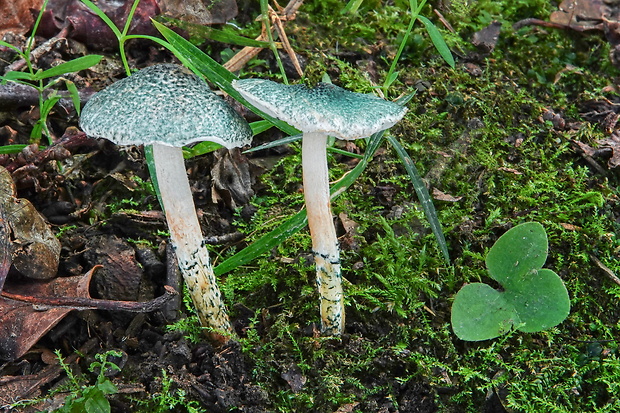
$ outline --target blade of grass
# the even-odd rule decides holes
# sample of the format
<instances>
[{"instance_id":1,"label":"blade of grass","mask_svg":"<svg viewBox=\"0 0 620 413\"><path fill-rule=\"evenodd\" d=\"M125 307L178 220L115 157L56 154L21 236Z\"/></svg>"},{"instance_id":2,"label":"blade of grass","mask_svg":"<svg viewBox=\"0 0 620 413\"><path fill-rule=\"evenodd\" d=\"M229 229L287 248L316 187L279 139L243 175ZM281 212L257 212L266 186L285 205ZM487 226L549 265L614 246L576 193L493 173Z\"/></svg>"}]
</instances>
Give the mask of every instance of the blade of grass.
<instances>
[{"instance_id":1,"label":"blade of grass","mask_svg":"<svg viewBox=\"0 0 620 413\"><path fill-rule=\"evenodd\" d=\"M206 153L210 153L223 147L223 146L217 143L212 142L208 141L203 141L190 148L183 148L183 155L184 159L190 159L190 158L206 154Z\"/></svg>"},{"instance_id":2,"label":"blade of grass","mask_svg":"<svg viewBox=\"0 0 620 413\"><path fill-rule=\"evenodd\" d=\"M172 18L164 17L163 19L165 22L188 31L193 38L197 37L203 39L209 39L230 45L266 48L271 47L269 42L257 40L212 27L195 24Z\"/></svg>"},{"instance_id":3,"label":"blade of grass","mask_svg":"<svg viewBox=\"0 0 620 413\"><path fill-rule=\"evenodd\" d=\"M81 102L78 89L77 88L74 82L71 81L67 79L64 79L65 84L72 100L72 102L76 111L76 112L79 117L81 110Z\"/></svg>"},{"instance_id":4,"label":"blade of grass","mask_svg":"<svg viewBox=\"0 0 620 413\"><path fill-rule=\"evenodd\" d=\"M260 120L250 123L250 125L251 129L254 136L267 130L271 128L273 125L272 123L266 120Z\"/></svg>"},{"instance_id":5,"label":"blade of grass","mask_svg":"<svg viewBox=\"0 0 620 413\"><path fill-rule=\"evenodd\" d=\"M348 14L346 13L352 14L356 13L363 2L363 0L349 0L349 1L345 7L340 11L340 14Z\"/></svg>"},{"instance_id":6,"label":"blade of grass","mask_svg":"<svg viewBox=\"0 0 620 413\"><path fill-rule=\"evenodd\" d=\"M6 145L0 146L0 154L14 154L19 153L28 145L20 144L15 144L11 145Z\"/></svg>"},{"instance_id":7,"label":"blade of grass","mask_svg":"<svg viewBox=\"0 0 620 413\"><path fill-rule=\"evenodd\" d=\"M37 72L34 76L32 80L40 80L62 75L67 73L78 72L89 68L99 63L103 57L102 55L87 55L65 62L46 70Z\"/></svg>"},{"instance_id":8,"label":"blade of grass","mask_svg":"<svg viewBox=\"0 0 620 413\"><path fill-rule=\"evenodd\" d=\"M0 79L2 79L3 83L7 81L13 81L18 82L22 80L26 81L27 80L32 80L33 76L31 73L14 71L10 71L5 74L0 76ZM29 84L26 82L19 82L25 84Z\"/></svg>"},{"instance_id":9,"label":"blade of grass","mask_svg":"<svg viewBox=\"0 0 620 413\"><path fill-rule=\"evenodd\" d=\"M163 210L163 203L161 199L161 195L159 189L156 171L153 155L153 149L152 145L145 145L144 148L145 155L145 159L153 187L155 191L159 204Z\"/></svg>"},{"instance_id":10,"label":"blade of grass","mask_svg":"<svg viewBox=\"0 0 620 413\"><path fill-rule=\"evenodd\" d=\"M122 35L121 31L120 31L112 21L102 10L89 0L81 0L85 5L103 21L105 22L108 27L112 30L117 39L121 39Z\"/></svg>"},{"instance_id":11,"label":"blade of grass","mask_svg":"<svg viewBox=\"0 0 620 413\"><path fill-rule=\"evenodd\" d=\"M244 153L249 153L267 149L290 143L301 140L303 135L299 134L295 134L297 135L289 136L285 137L274 141L268 142L259 146L244 151Z\"/></svg>"},{"instance_id":12,"label":"blade of grass","mask_svg":"<svg viewBox=\"0 0 620 413\"><path fill-rule=\"evenodd\" d=\"M444 235L433 203L429 193L416 168L414 162L397 139L389 135L386 139L393 146L406 170L413 185L424 212L439 245L441 251L448 265L450 264L450 259Z\"/></svg>"},{"instance_id":13,"label":"blade of grass","mask_svg":"<svg viewBox=\"0 0 620 413\"><path fill-rule=\"evenodd\" d=\"M409 5L411 15L409 24L404 34L396 54L391 64L382 87L383 96L388 96L388 91L391 85L397 79L397 72L395 74L396 66L403 52L409 37L413 29L414 24L419 15L419 13L427 1L423 0L419 6L416 0L410 0Z\"/></svg>"},{"instance_id":14,"label":"blade of grass","mask_svg":"<svg viewBox=\"0 0 620 413\"><path fill-rule=\"evenodd\" d=\"M271 29L270 19L269 12L268 0L260 0L261 14L262 21L265 28L269 43L269 47L273 54L283 80L284 84L289 84L283 64L277 49Z\"/></svg>"},{"instance_id":15,"label":"blade of grass","mask_svg":"<svg viewBox=\"0 0 620 413\"><path fill-rule=\"evenodd\" d=\"M274 141L268 142L259 146L244 151L244 153L249 153L267 149L290 143L301 140L303 135L295 135L282 138ZM333 147L329 147L326 149L330 152L338 154L355 158L362 159L364 155L357 154L337 148Z\"/></svg>"},{"instance_id":16,"label":"blade of grass","mask_svg":"<svg viewBox=\"0 0 620 413\"><path fill-rule=\"evenodd\" d=\"M424 16L417 16L417 19L423 23L427 31L432 42L439 53L446 62L453 68L455 68L455 63L454 58L450 50L438 29L429 19Z\"/></svg>"},{"instance_id":17,"label":"blade of grass","mask_svg":"<svg viewBox=\"0 0 620 413\"><path fill-rule=\"evenodd\" d=\"M21 50L20 48L4 41L0 40L0 46L1 46L12 49L18 53L23 59L25 56Z\"/></svg>"}]
</instances>

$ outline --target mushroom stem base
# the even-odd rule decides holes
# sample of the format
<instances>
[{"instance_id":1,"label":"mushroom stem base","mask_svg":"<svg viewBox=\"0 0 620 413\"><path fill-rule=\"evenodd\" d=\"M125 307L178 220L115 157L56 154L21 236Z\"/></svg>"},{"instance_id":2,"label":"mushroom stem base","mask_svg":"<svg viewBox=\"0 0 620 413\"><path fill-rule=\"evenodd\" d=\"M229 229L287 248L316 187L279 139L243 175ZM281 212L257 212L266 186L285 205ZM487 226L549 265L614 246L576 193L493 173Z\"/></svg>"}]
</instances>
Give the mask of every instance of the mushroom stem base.
<instances>
[{"instance_id":1,"label":"mushroom stem base","mask_svg":"<svg viewBox=\"0 0 620 413\"><path fill-rule=\"evenodd\" d=\"M209 254L204 242L199 222L196 213L182 153L183 149L154 143L152 147L153 162L155 166L155 174L172 242L177 256L178 264L202 325L215 333L209 335L217 341L225 341L234 335L209 258Z\"/></svg>"},{"instance_id":2,"label":"mushroom stem base","mask_svg":"<svg viewBox=\"0 0 620 413\"><path fill-rule=\"evenodd\" d=\"M302 158L304 193L308 219L316 265L316 281L320 297L320 308L322 324L322 331L324 335L339 335L343 333L345 312L344 307L339 248L330 205L329 181L326 151L327 141L327 135L320 133L304 133L302 148Z\"/></svg>"}]
</instances>

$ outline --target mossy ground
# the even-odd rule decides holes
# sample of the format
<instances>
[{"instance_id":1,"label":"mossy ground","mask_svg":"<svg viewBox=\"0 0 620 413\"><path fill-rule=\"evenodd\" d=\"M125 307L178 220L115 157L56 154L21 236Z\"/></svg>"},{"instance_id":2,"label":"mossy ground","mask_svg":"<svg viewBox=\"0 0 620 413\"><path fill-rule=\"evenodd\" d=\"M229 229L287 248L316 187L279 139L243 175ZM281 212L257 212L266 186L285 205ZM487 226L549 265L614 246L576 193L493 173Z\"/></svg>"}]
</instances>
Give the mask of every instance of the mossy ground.
<instances>
[{"instance_id":1,"label":"mossy ground","mask_svg":"<svg viewBox=\"0 0 620 413\"><path fill-rule=\"evenodd\" d=\"M548 19L552 6L544 0L433 2L455 31L446 30L428 5L421 13L435 21L458 61L452 69L438 55L419 21L397 66L398 79L387 92L389 100L415 91L405 118L390 131L405 148L430 186L449 196L434 201L447 241L452 263L445 263L401 161L386 142L357 181L332 204L341 241L347 308L346 334L339 340L318 335L319 316L309 233L303 229L264 256L221 276L221 287L242 336L238 345L219 352L205 344L195 325L186 319L176 324L190 340L177 333L162 334L162 317L151 316L135 341L125 340L127 326L114 325L120 315L100 315L105 322L71 321L78 327L65 344L67 352L79 346L78 339L99 334L102 351L117 346L130 355L119 380L141 383L149 397L131 405L144 411L167 411L169 406L191 406L194 412L204 411L203 405L246 412L482 412L619 412L620 362L619 349L620 289L592 259L596 256L610 271L619 274L618 172L609 169L603 175L574 150L573 139L596 146L596 140L607 136L602 128L581 118L584 102L613 96L619 71L609 62L609 46L601 33L584 33L529 27L514 31L511 24L525 18ZM489 248L508 228L528 220L543 223L549 238L549 257L545 265L559 274L569 290L572 308L568 319L548 331L532 334L517 332L484 342L464 342L455 336L449 323L452 298L465 283L481 281L494 285L486 272L484 258ZM409 22L408 1L365 0L357 13L341 13L345 2L334 0L306 1L295 19L285 25L294 49L307 59L305 83L318 83L326 73L335 84L365 94L382 85ZM234 216L234 227L246 234L243 244L214 251L215 264L254 242L303 208L299 144L281 151L258 178L251 213L241 208ZM100 158L102 174L88 219L94 228L118 233L133 242L155 249L164 243L167 234L123 225L107 219L113 212L156 209L156 199L146 183L146 170L131 175L139 190L116 191L117 177L109 177L110 151ZM210 205L204 181L198 202L213 233L232 233L229 208ZM497 19L503 26L495 50L486 54L469 44L472 35ZM283 77L270 68L268 52L246 66L241 76ZM356 159L330 154L331 179L338 180L355 165ZM261 30L253 15L238 18L246 36L255 37ZM203 47L220 59L233 51L212 43ZM59 239L80 231L79 224L58 228ZM256 137L259 143L281 137L273 128ZM204 157L189 161L190 170L210 168ZM208 208L224 210L228 215L219 222ZM363 152L366 144L362 139L346 149ZM545 116L556 112L564 127Z\"/></svg>"},{"instance_id":2,"label":"mossy ground","mask_svg":"<svg viewBox=\"0 0 620 413\"><path fill-rule=\"evenodd\" d=\"M452 254L452 265L446 265L418 205L410 182L396 155L386 146L354 185L332 205L335 212L356 223L356 231L345 235L343 258L348 317L346 344L307 335L307 325L319 322L308 232L302 231L279 246L272 254L226 275L223 288L229 302L240 303L256 312L242 345L255 364L254 379L273 396L275 411L335 411L344 405L372 408L364 403L380 393L398 405L398 388L379 377L391 376L401 383L429 383L440 412L481 412L494 391L504 405L514 411L535 412L617 411L619 407L620 360L618 352L620 286L613 284L590 257L595 255L611 270L618 273L618 174L613 170L605 177L593 170L573 148L571 139L591 143L605 135L600 129L583 121L577 129L560 129L542 118L547 109L561 114L567 122L582 122L579 109L586 100L604 97L603 87L612 85L619 72L608 61L608 47L602 35L530 27L514 31L510 24L528 17L547 19L551 10L546 1L478 2L473 7L456 0L443 13L456 32L442 31L457 56L457 67L451 70L438 56L419 24L398 67L400 75L390 97L418 88L404 120L391 131L408 150L421 174L429 179L431 186L460 199L456 202L434 201ZM570 293L572 308L569 318L553 329L537 334L514 333L498 339L475 343L462 342L450 331L450 300L465 282L489 281L484 264L485 251L511 226L528 221L541 221L549 235L550 249L546 266L560 274ZM287 29L297 50L308 56L307 80L313 84L326 72L334 82L355 91L368 92L383 80L408 20L404 2L362 8L357 15L340 14L342 3L326 1L306 5ZM301 208L299 149L293 145L293 151L260 179L265 185L254 201L259 211L251 222L241 223L254 240ZM470 35L495 19L503 23L500 39L492 53L481 57L469 43ZM308 381L299 389L283 390L281 372L293 364ZM333 156L330 162L334 180L349 168L345 157ZM468 61L480 67L479 75L472 75L464 66ZM374 73L366 70L372 60ZM350 352L353 341L358 351ZM431 18L430 7L423 10Z\"/></svg>"}]
</instances>

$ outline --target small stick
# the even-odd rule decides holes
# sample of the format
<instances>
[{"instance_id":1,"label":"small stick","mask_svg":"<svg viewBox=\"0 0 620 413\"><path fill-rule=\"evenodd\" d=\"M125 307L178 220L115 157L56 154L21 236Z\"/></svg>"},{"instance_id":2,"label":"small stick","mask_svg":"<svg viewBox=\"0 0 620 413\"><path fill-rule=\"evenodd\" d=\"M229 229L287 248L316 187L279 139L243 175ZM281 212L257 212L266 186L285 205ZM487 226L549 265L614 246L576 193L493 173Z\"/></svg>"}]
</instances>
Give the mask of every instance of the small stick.
<instances>
[{"instance_id":1,"label":"small stick","mask_svg":"<svg viewBox=\"0 0 620 413\"><path fill-rule=\"evenodd\" d=\"M172 287L165 285L165 294L149 301L142 302L124 301L97 299L82 297L41 297L27 296L9 293L4 290L1 294L3 297L14 300L33 304L37 306L37 309L44 310L52 308L69 308L77 310L92 310L96 309L114 311L145 312L151 312L161 308L169 301L179 294Z\"/></svg>"},{"instance_id":2,"label":"small stick","mask_svg":"<svg viewBox=\"0 0 620 413\"><path fill-rule=\"evenodd\" d=\"M597 257L592 254L589 254L590 257L599 268L614 282L619 285L620 285L620 278L614 274L614 272L602 263Z\"/></svg>"}]
</instances>

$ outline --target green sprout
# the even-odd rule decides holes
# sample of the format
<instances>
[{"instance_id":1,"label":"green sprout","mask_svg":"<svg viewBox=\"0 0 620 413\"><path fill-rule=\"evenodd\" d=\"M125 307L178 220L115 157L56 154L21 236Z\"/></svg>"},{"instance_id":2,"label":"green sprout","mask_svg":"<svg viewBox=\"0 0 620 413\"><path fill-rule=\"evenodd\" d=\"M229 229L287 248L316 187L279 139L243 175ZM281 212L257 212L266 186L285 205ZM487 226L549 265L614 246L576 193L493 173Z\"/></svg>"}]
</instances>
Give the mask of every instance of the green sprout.
<instances>
[{"instance_id":1,"label":"green sprout","mask_svg":"<svg viewBox=\"0 0 620 413\"><path fill-rule=\"evenodd\" d=\"M99 55L88 55L65 62L46 70L36 69L33 63L31 54L34 43L34 38L48 2L45 0L35 22L30 36L27 42L25 50L0 40L0 45L12 49L26 62L27 72L15 71L10 71L1 76L2 83L9 81L33 87L38 93L40 115L31 132L31 138L38 142L44 133L51 144L51 133L47 125L47 119L52 109L61 98L54 89L48 93L51 88L60 83L64 82L71 96L73 104L79 115L80 109L80 98L75 84L61 76L67 73L76 72L87 69L99 63L103 56ZM46 81L53 78L54 79L46 83Z\"/></svg>"}]
</instances>

